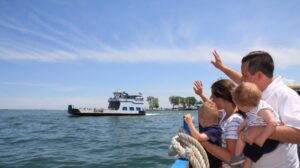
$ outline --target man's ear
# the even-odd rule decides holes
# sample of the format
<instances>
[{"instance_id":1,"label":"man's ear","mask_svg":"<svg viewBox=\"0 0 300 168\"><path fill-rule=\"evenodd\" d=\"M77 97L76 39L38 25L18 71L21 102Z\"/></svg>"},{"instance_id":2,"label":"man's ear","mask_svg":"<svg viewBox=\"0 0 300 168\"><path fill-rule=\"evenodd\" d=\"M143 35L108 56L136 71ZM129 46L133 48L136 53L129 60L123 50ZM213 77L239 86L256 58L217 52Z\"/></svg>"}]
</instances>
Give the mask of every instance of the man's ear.
<instances>
[{"instance_id":1,"label":"man's ear","mask_svg":"<svg viewBox=\"0 0 300 168\"><path fill-rule=\"evenodd\" d=\"M261 80L265 77L265 73L264 75L261 71L257 71L259 72L256 72L255 76L256 80L260 81Z\"/></svg>"}]
</instances>

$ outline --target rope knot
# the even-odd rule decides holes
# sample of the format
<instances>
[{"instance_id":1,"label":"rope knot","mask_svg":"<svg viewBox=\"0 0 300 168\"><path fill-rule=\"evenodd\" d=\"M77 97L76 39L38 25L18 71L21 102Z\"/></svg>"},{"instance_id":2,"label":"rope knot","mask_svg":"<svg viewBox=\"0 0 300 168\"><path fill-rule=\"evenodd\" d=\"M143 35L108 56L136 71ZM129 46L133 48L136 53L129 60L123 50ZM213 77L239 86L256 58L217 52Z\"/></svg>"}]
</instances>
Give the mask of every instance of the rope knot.
<instances>
[{"instance_id":1,"label":"rope knot","mask_svg":"<svg viewBox=\"0 0 300 168\"><path fill-rule=\"evenodd\" d=\"M169 153L168 151L169 156L176 156L179 158L188 159L191 164L193 168L209 168L209 163L208 158L206 152L200 143L194 138L186 133L182 127L181 127L176 135L172 138L170 147L169 148Z\"/></svg>"}]
</instances>

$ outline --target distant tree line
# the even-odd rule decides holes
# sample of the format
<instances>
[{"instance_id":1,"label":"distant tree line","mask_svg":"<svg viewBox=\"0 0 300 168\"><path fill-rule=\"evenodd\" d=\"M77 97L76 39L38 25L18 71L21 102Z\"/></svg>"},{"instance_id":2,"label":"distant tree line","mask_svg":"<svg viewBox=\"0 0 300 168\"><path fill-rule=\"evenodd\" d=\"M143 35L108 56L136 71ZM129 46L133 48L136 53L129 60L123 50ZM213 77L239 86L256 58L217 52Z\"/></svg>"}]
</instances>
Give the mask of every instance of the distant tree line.
<instances>
[{"instance_id":1,"label":"distant tree line","mask_svg":"<svg viewBox=\"0 0 300 168\"><path fill-rule=\"evenodd\" d=\"M147 96L147 101L149 105L149 109L151 109L151 110L159 108L159 99L155 97L151 96L149 96L148 98Z\"/></svg>"},{"instance_id":2,"label":"distant tree line","mask_svg":"<svg viewBox=\"0 0 300 168\"><path fill-rule=\"evenodd\" d=\"M196 105L197 104L202 104L202 101L200 101L198 102L195 97L188 97L174 96L170 96L169 99L170 105L171 103L173 110L176 107L182 107L184 109L189 109ZM155 97L151 96L149 96L148 95L147 100L149 107L150 110L157 109L160 107L159 104L159 99Z\"/></svg>"},{"instance_id":3,"label":"distant tree line","mask_svg":"<svg viewBox=\"0 0 300 168\"><path fill-rule=\"evenodd\" d=\"M186 98L179 96L170 96L169 99L170 104L171 104L173 109L174 109L176 105L178 107L180 104L182 108L183 106L183 109L188 109L192 107L192 106L196 106L194 105L198 103L202 104L201 100L200 102L197 102L197 101L195 97L184 97Z\"/></svg>"}]
</instances>

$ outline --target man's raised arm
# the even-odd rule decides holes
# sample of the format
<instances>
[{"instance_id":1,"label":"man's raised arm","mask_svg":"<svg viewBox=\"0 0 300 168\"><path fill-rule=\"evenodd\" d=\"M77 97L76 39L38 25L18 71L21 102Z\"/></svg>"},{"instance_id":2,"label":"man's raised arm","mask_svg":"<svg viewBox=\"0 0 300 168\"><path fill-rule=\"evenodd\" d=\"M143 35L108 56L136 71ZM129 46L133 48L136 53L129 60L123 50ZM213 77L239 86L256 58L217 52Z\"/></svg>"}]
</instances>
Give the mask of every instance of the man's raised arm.
<instances>
[{"instance_id":1,"label":"man's raised arm","mask_svg":"<svg viewBox=\"0 0 300 168\"><path fill-rule=\"evenodd\" d=\"M224 73L232 80L238 84L240 84L242 81L242 74L240 72L236 71L233 69L224 65L222 61L220 56L219 55L215 49L213 52L213 53L215 60L216 61L211 61L211 62L216 68L220 70Z\"/></svg>"}]
</instances>

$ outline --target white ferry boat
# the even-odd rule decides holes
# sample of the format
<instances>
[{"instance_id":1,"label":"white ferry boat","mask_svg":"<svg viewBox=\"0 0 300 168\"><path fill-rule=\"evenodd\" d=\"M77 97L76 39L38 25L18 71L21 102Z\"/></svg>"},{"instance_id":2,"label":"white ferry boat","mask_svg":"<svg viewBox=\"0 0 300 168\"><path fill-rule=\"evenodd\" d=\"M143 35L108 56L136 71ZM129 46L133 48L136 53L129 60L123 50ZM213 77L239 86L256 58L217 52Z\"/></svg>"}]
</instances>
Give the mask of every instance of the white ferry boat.
<instances>
[{"instance_id":1,"label":"white ferry boat","mask_svg":"<svg viewBox=\"0 0 300 168\"><path fill-rule=\"evenodd\" d=\"M90 108L74 108L73 105L69 105L68 108L68 113L75 116L113 116L134 115L145 115L144 104L144 99L141 93L137 95L129 95L128 93L120 91L115 91L117 92L113 92L114 96L108 99L109 104L108 109Z\"/></svg>"}]
</instances>

